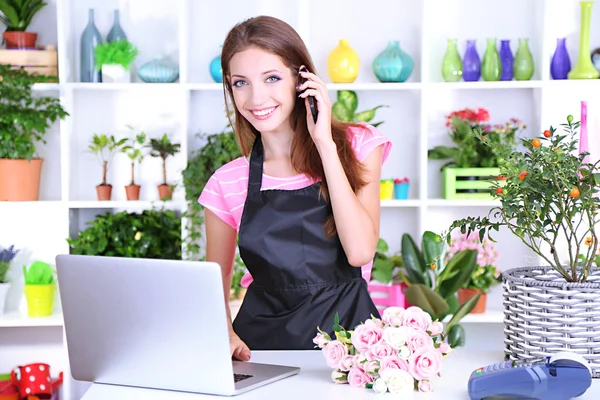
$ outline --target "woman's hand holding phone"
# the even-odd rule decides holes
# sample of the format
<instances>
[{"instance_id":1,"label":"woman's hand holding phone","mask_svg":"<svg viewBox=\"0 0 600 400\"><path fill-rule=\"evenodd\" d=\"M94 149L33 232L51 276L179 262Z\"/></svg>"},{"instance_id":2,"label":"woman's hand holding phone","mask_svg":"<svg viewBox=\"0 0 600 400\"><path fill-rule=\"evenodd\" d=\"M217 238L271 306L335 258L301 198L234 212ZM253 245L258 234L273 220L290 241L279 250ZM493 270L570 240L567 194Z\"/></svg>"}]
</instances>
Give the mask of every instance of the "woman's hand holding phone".
<instances>
[{"instance_id":1,"label":"woman's hand holding phone","mask_svg":"<svg viewBox=\"0 0 600 400\"><path fill-rule=\"evenodd\" d=\"M322 143L328 143L332 142L331 129L331 103L326 85L318 76L308 71L303 65L298 72L303 81L297 88L300 93L299 97L304 98L307 112L307 123L309 131L313 140L318 145ZM315 114L311 110L311 105L309 99L313 99Z\"/></svg>"}]
</instances>

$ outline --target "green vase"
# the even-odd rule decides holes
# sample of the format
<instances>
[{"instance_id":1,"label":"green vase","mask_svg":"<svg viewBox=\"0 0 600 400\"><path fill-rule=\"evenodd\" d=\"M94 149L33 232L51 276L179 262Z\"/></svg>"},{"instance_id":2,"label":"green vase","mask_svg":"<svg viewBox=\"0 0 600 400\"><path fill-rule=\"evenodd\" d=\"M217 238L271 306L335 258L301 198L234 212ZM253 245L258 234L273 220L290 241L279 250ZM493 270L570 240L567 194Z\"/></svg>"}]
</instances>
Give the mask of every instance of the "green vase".
<instances>
[{"instance_id":1,"label":"green vase","mask_svg":"<svg viewBox=\"0 0 600 400\"><path fill-rule=\"evenodd\" d=\"M499 81L501 74L501 61L499 53L497 49L497 43L495 38L489 38L486 42L486 48L482 62L481 74L484 81Z\"/></svg>"},{"instance_id":2,"label":"green vase","mask_svg":"<svg viewBox=\"0 0 600 400\"><path fill-rule=\"evenodd\" d=\"M462 61L459 54L457 46L457 39L448 39L447 44L447 49L442 62L442 76L445 82L458 82L462 77L463 70Z\"/></svg>"},{"instance_id":3,"label":"green vase","mask_svg":"<svg viewBox=\"0 0 600 400\"><path fill-rule=\"evenodd\" d=\"M530 80L534 73L534 61L531 53L529 48L528 39L524 38L520 38L518 48L514 59L513 66L513 70L515 79L521 81Z\"/></svg>"},{"instance_id":4,"label":"green vase","mask_svg":"<svg viewBox=\"0 0 600 400\"><path fill-rule=\"evenodd\" d=\"M580 38L578 59L574 67L568 74L568 79L597 79L600 75L600 74L595 68L591 60L590 49L590 35L591 13L592 7L594 3L593 1L580 1L581 17Z\"/></svg>"}]
</instances>

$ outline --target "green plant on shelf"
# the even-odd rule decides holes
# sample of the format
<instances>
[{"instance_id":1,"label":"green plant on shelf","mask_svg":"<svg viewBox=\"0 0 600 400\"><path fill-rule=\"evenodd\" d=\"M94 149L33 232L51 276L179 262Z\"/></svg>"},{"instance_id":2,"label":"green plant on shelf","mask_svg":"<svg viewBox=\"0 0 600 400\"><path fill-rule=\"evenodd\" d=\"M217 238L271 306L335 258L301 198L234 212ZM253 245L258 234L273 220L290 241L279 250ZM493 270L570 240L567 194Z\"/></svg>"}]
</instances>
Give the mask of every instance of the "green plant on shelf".
<instances>
[{"instance_id":1,"label":"green plant on shelf","mask_svg":"<svg viewBox=\"0 0 600 400\"><path fill-rule=\"evenodd\" d=\"M91 142L87 149L97 157L102 167L102 179L101 186L110 186L107 182L107 174L110 164L117 153L122 151L123 147L128 140L125 138L118 140L112 135L100 134L94 134Z\"/></svg>"},{"instance_id":2,"label":"green plant on shelf","mask_svg":"<svg viewBox=\"0 0 600 400\"><path fill-rule=\"evenodd\" d=\"M141 164L143 160L144 156L142 149L146 147L147 143L147 135L143 132L135 134L129 140L130 144L124 145L121 149L122 152L125 153L131 162L131 181L130 185L135 185L135 163ZM133 132L134 128L129 125L128 126Z\"/></svg>"},{"instance_id":3,"label":"green plant on shelf","mask_svg":"<svg viewBox=\"0 0 600 400\"><path fill-rule=\"evenodd\" d=\"M181 219L173 210L153 209L145 210L141 213L130 213L125 211L114 213L97 214L94 221L88 222L89 227L79 233L77 238L67 238L71 254L143 258L164 259L181 259Z\"/></svg>"},{"instance_id":4,"label":"green plant on shelf","mask_svg":"<svg viewBox=\"0 0 600 400\"><path fill-rule=\"evenodd\" d=\"M16 255L20 251L15 249L13 244L10 247L0 251L0 283L7 283L6 277L12 261Z\"/></svg>"},{"instance_id":5,"label":"green plant on shelf","mask_svg":"<svg viewBox=\"0 0 600 400\"><path fill-rule=\"evenodd\" d=\"M371 275L372 279L378 282L386 284L391 283L400 283L402 280L398 272L401 267L403 267L403 262L400 254L389 254L389 245L384 239L380 238L377 245L376 252L373 263L372 271Z\"/></svg>"},{"instance_id":6,"label":"green plant on shelf","mask_svg":"<svg viewBox=\"0 0 600 400\"><path fill-rule=\"evenodd\" d=\"M43 262L39 261L34 261L28 269L24 264L23 271L26 285L47 285L55 283L55 272L48 263Z\"/></svg>"},{"instance_id":7,"label":"green plant on shelf","mask_svg":"<svg viewBox=\"0 0 600 400\"><path fill-rule=\"evenodd\" d=\"M47 133L53 123L64 118L69 115L62 106L58 97L34 95L32 88L34 84L51 80L49 77L28 74L23 68L14 69L9 65L0 64L0 115L0 159L24 159L31 160L36 154L36 144L41 143L46 144Z\"/></svg>"},{"instance_id":8,"label":"green plant on shelf","mask_svg":"<svg viewBox=\"0 0 600 400\"><path fill-rule=\"evenodd\" d=\"M332 113L338 120L346 122L362 122L369 123L373 126L376 127L383 123L383 121L372 123L371 122L375 116L378 109L384 107L388 107L385 105L380 105L368 110L365 110L357 113L356 111L358 107L358 96L355 91L345 90L341 90L337 92L337 101L332 106Z\"/></svg>"},{"instance_id":9,"label":"green plant on shelf","mask_svg":"<svg viewBox=\"0 0 600 400\"><path fill-rule=\"evenodd\" d=\"M6 27L6 31L19 31L23 32L27 30L34 16L44 7L49 4L40 0L2 0L0 3L0 20Z\"/></svg>"},{"instance_id":10,"label":"green plant on shelf","mask_svg":"<svg viewBox=\"0 0 600 400\"><path fill-rule=\"evenodd\" d=\"M125 70L129 70L139 53L139 50L130 42L124 39L110 42L105 42L96 46L94 51L95 55L95 66L97 70L101 69L103 65L121 65Z\"/></svg>"},{"instance_id":11,"label":"green plant on shelf","mask_svg":"<svg viewBox=\"0 0 600 400\"><path fill-rule=\"evenodd\" d=\"M150 156L162 159L162 165L163 185L167 185L166 161L169 156L173 156L180 151L180 143L173 143L165 132L162 137L158 138L151 138L150 142L147 146L150 150Z\"/></svg>"}]
</instances>

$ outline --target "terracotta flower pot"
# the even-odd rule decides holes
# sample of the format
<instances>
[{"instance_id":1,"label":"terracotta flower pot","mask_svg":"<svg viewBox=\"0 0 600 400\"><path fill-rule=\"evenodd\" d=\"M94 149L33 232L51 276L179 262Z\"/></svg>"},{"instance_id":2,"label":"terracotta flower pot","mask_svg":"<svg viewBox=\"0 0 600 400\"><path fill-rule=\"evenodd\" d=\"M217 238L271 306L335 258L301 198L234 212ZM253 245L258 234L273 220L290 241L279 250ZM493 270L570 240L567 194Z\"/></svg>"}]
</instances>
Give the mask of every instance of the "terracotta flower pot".
<instances>
[{"instance_id":1,"label":"terracotta flower pot","mask_svg":"<svg viewBox=\"0 0 600 400\"><path fill-rule=\"evenodd\" d=\"M39 197L39 192L40 178L43 159L32 159L30 162L24 159L0 159L0 201L38 201Z\"/></svg>"},{"instance_id":2,"label":"terracotta flower pot","mask_svg":"<svg viewBox=\"0 0 600 400\"><path fill-rule=\"evenodd\" d=\"M108 184L109 185L100 185L96 186L98 199L100 201L106 201L111 200L112 189L112 185Z\"/></svg>"},{"instance_id":3,"label":"terracotta flower pot","mask_svg":"<svg viewBox=\"0 0 600 400\"><path fill-rule=\"evenodd\" d=\"M37 38L38 34L31 32L9 31L3 33L3 37L5 40L7 49L31 49L36 47Z\"/></svg>"},{"instance_id":4,"label":"terracotta flower pot","mask_svg":"<svg viewBox=\"0 0 600 400\"><path fill-rule=\"evenodd\" d=\"M162 185L158 185L159 199L162 200L171 200L173 191L173 189L171 185L160 184Z\"/></svg>"},{"instance_id":5,"label":"terracotta flower pot","mask_svg":"<svg viewBox=\"0 0 600 400\"><path fill-rule=\"evenodd\" d=\"M459 304L462 305L471 298L480 293L480 290L473 289L461 288L458 292L458 296ZM480 313L485 313L486 309L487 294L482 292L482 293L477 303L471 312L471 313L475 314Z\"/></svg>"},{"instance_id":6,"label":"terracotta flower pot","mask_svg":"<svg viewBox=\"0 0 600 400\"><path fill-rule=\"evenodd\" d=\"M127 199L128 200L139 200L139 198L141 186L137 185L129 185L125 187Z\"/></svg>"}]
</instances>

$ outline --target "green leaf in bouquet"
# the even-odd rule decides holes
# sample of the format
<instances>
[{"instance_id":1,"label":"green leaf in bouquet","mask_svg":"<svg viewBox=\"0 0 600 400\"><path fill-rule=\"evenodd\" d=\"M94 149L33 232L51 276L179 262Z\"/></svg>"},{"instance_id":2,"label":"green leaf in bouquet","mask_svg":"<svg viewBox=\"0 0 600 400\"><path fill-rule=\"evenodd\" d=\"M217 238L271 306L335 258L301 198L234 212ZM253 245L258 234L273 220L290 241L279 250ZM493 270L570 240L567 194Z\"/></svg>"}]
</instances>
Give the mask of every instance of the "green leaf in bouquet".
<instances>
[{"instance_id":1,"label":"green leaf in bouquet","mask_svg":"<svg viewBox=\"0 0 600 400\"><path fill-rule=\"evenodd\" d=\"M357 94L353 91L347 90L340 90L337 94L337 101L343 105L348 111L352 116L356 112L358 105L358 98Z\"/></svg>"},{"instance_id":2,"label":"green leaf in bouquet","mask_svg":"<svg viewBox=\"0 0 600 400\"><path fill-rule=\"evenodd\" d=\"M448 333L448 343L452 349L453 348L459 347L465 345L465 337L466 335L464 329L461 325L454 325Z\"/></svg>"},{"instance_id":3,"label":"green leaf in bouquet","mask_svg":"<svg viewBox=\"0 0 600 400\"><path fill-rule=\"evenodd\" d=\"M469 313L471 312L476 305L478 301L481 296L481 292L469 299L455 312L450 320L446 326L446 331L448 332L452 330L456 326L457 326L461 319L465 317Z\"/></svg>"},{"instance_id":4,"label":"green leaf in bouquet","mask_svg":"<svg viewBox=\"0 0 600 400\"><path fill-rule=\"evenodd\" d=\"M462 250L452 257L440 275L438 286L438 293L445 299L456 293L461 288L467 284L474 272L477 266L477 250Z\"/></svg>"},{"instance_id":5,"label":"green leaf in bouquet","mask_svg":"<svg viewBox=\"0 0 600 400\"><path fill-rule=\"evenodd\" d=\"M405 290L405 296L409 303L420 308L431 315L432 319L439 319L439 315L446 315L449 310L449 305L441 296L430 288L422 284L413 284Z\"/></svg>"},{"instance_id":6,"label":"green leaf in bouquet","mask_svg":"<svg viewBox=\"0 0 600 400\"><path fill-rule=\"evenodd\" d=\"M428 274L425 270L425 261L420 251L412 238L409 234L403 234L401 241L401 250L403 263L409 279L412 283L419 284L426 284L427 286L431 286L430 278Z\"/></svg>"},{"instance_id":7,"label":"green leaf in bouquet","mask_svg":"<svg viewBox=\"0 0 600 400\"><path fill-rule=\"evenodd\" d=\"M339 314L337 311L334 317L334 325L339 325Z\"/></svg>"}]
</instances>

